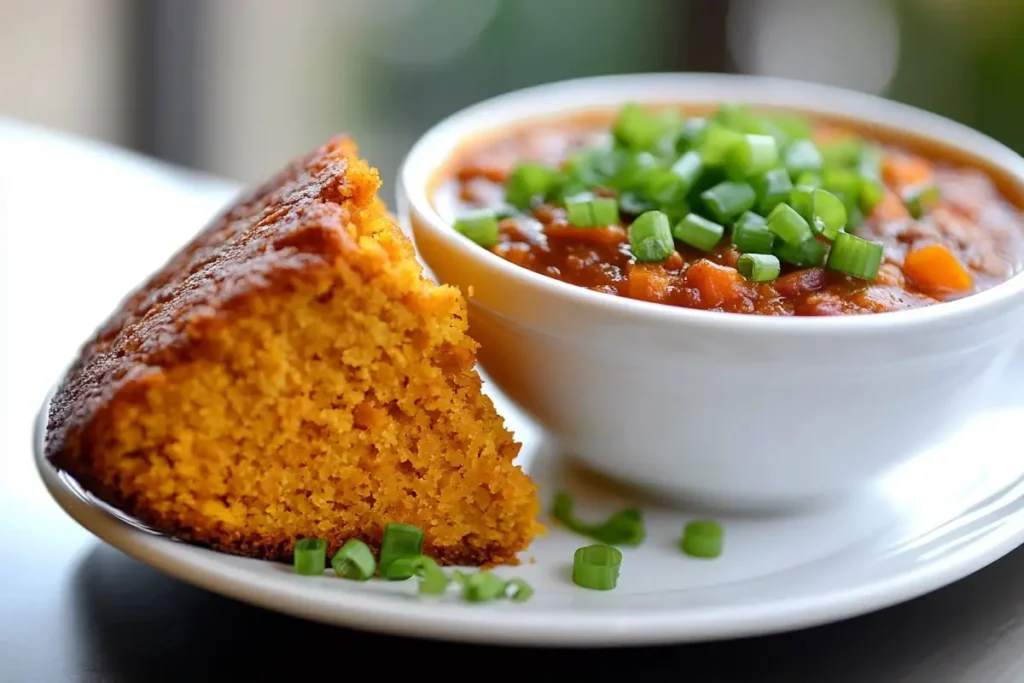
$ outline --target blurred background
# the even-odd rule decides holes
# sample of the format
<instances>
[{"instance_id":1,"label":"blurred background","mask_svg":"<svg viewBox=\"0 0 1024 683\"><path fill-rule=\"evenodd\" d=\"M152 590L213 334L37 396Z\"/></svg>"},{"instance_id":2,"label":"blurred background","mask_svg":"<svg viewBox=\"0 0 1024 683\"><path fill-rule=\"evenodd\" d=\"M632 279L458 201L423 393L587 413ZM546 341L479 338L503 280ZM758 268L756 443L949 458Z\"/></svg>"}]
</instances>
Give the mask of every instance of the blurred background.
<instances>
[{"instance_id":1,"label":"blurred background","mask_svg":"<svg viewBox=\"0 0 1024 683\"><path fill-rule=\"evenodd\" d=\"M262 178L293 156L341 130L352 132L389 185L404 152L423 130L442 117L481 98L536 83L581 76L622 72L700 70L768 74L824 82L885 95L961 120L1024 152L1024 39L1024 3L1019 0L291 0L0 0L0 115L96 138L247 183Z\"/></svg>"}]
</instances>

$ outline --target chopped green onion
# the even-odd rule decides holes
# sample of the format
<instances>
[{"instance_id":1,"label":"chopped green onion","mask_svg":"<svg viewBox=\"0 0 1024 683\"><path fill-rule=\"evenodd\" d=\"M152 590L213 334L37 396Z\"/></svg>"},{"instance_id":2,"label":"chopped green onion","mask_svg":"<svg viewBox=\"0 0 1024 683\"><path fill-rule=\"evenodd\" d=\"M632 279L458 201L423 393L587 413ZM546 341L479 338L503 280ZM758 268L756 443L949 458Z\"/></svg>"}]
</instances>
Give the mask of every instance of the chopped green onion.
<instances>
[{"instance_id":1,"label":"chopped green onion","mask_svg":"<svg viewBox=\"0 0 1024 683\"><path fill-rule=\"evenodd\" d=\"M656 204L641 198L633 193L624 193L619 198L619 205L622 212L636 216L646 212L657 208Z\"/></svg>"},{"instance_id":2,"label":"chopped green onion","mask_svg":"<svg viewBox=\"0 0 1024 683\"><path fill-rule=\"evenodd\" d=\"M566 200L566 206L567 218L570 224L576 227L598 227L617 224L619 219L618 210L618 203L616 199L609 197L596 197L590 193L582 193Z\"/></svg>"},{"instance_id":3,"label":"chopped green onion","mask_svg":"<svg viewBox=\"0 0 1024 683\"><path fill-rule=\"evenodd\" d=\"M414 558L422 554L422 550L424 535L420 528L412 525L396 523L388 523L385 528L381 545L379 560L380 575L387 577L389 569L392 563L400 558Z\"/></svg>"},{"instance_id":4,"label":"chopped green onion","mask_svg":"<svg viewBox=\"0 0 1024 683\"><path fill-rule=\"evenodd\" d=\"M767 225L769 230L785 243L795 246L800 245L814 236L808 221L789 204L781 203L770 213L767 219Z\"/></svg>"},{"instance_id":5,"label":"chopped green onion","mask_svg":"<svg viewBox=\"0 0 1024 683\"><path fill-rule=\"evenodd\" d=\"M615 588L619 575L622 558L621 551L609 545L590 545L575 550L572 576L573 582L582 587L595 590L610 590Z\"/></svg>"},{"instance_id":6,"label":"chopped green onion","mask_svg":"<svg viewBox=\"0 0 1024 683\"><path fill-rule=\"evenodd\" d=\"M619 222L619 214L618 203L616 199L611 197L596 197L591 203L591 210L596 226L603 226L614 225Z\"/></svg>"},{"instance_id":7,"label":"chopped green onion","mask_svg":"<svg viewBox=\"0 0 1024 683\"><path fill-rule=\"evenodd\" d=\"M700 196L712 217L722 223L728 223L744 212L753 208L756 201L756 194L752 186L746 182L724 181L702 192Z\"/></svg>"},{"instance_id":8,"label":"chopped green onion","mask_svg":"<svg viewBox=\"0 0 1024 683\"><path fill-rule=\"evenodd\" d=\"M775 139L768 135L759 135L749 134L743 136L741 140L731 148L727 160L727 167L731 177L738 180L761 174L773 168L779 161L778 147Z\"/></svg>"},{"instance_id":9,"label":"chopped green onion","mask_svg":"<svg viewBox=\"0 0 1024 683\"><path fill-rule=\"evenodd\" d=\"M861 139L851 136L841 136L820 144L819 147L825 167L844 168L853 168L858 165L865 145Z\"/></svg>"},{"instance_id":10,"label":"chopped green onion","mask_svg":"<svg viewBox=\"0 0 1024 683\"><path fill-rule=\"evenodd\" d=\"M567 159L564 165L564 174L554 177L546 194L553 194L553 190L563 187L561 195L566 196L572 194L563 188L575 188L573 193L578 193L607 183L610 177L614 175L625 157L625 153L619 150L613 150L598 148L589 148L578 151Z\"/></svg>"},{"instance_id":11,"label":"chopped green onion","mask_svg":"<svg viewBox=\"0 0 1024 683\"><path fill-rule=\"evenodd\" d=\"M704 519L692 521L686 524L680 545L683 552L692 557L707 559L717 558L721 555L723 547L723 530L721 525L716 521Z\"/></svg>"},{"instance_id":12,"label":"chopped green onion","mask_svg":"<svg viewBox=\"0 0 1024 683\"><path fill-rule=\"evenodd\" d=\"M555 498L551 516L571 531L611 545L638 545L646 538L641 511L634 508L620 510L609 517L606 521L596 524L589 524L578 519L573 512L573 502L565 492L559 492Z\"/></svg>"},{"instance_id":13,"label":"chopped green onion","mask_svg":"<svg viewBox=\"0 0 1024 683\"><path fill-rule=\"evenodd\" d=\"M860 163L859 171L861 184L859 190L860 208L864 211L870 212L883 198L883 186L881 178L882 152L876 145L864 149Z\"/></svg>"},{"instance_id":14,"label":"chopped green onion","mask_svg":"<svg viewBox=\"0 0 1024 683\"><path fill-rule=\"evenodd\" d=\"M817 187L803 184L798 184L791 191L788 203L803 217L809 222L813 218L812 214L813 204L813 193Z\"/></svg>"},{"instance_id":15,"label":"chopped green onion","mask_svg":"<svg viewBox=\"0 0 1024 683\"><path fill-rule=\"evenodd\" d=\"M821 173L814 171L807 171L798 176L794 184L796 186L810 187L811 189L821 187L823 182Z\"/></svg>"},{"instance_id":16,"label":"chopped green onion","mask_svg":"<svg viewBox=\"0 0 1024 683\"><path fill-rule=\"evenodd\" d=\"M732 229L732 244L739 252L746 253L771 254L775 238L772 232L768 230L766 220L760 215L750 212L745 212L737 220Z\"/></svg>"},{"instance_id":17,"label":"chopped green onion","mask_svg":"<svg viewBox=\"0 0 1024 683\"><path fill-rule=\"evenodd\" d=\"M763 214L768 214L780 203L788 199L793 188L788 172L781 168L775 168L753 178L749 181L757 196L758 204L758 211Z\"/></svg>"},{"instance_id":18,"label":"chopped green onion","mask_svg":"<svg viewBox=\"0 0 1024 683\"><path fill-rule=\"evenodd\" d=\"M821 171L823 163L822 156L816 145L810 139L801 139L793 142L786 150L783 156L783 162L786 169L794 179L804 173Z\"/></svg>"},{"instance_id":19,"label":"chopped green onion","mask_svg":"<svg viewBox=\"0 0 1024 683\"><path fill-rule=\"evenodd\" d=\"M506 582L498 576L489 571L483 570L473 574L465 575L461 585L464 599L469 602L486 602L505 596Z\"/></svg>"},{"instance_id":20,"label":"chopped green onion","mask_svg":"<svg viewBox=\"0 0 1024 683\"><path fill-rule=\"evenodd\" d=\"M678 153L680 153L691 150L699 146L703 139L708 123L706 118L700 117L690 117L684 121L676 141L676 148Z\"/></svg>"},{"instance_id":21,"label":"chopped green onion","mask_svg":"<svg viewBox=\"0 0 1024 683\"><path fill-rule=\"evenodd\" d=\"M671 203L682 199L685 195L686 189L682 184L680 178L674 174L671 168L658 167L650 169L645 175L639 189L644 196L660 203Z\"/></svg>"},{"instance_id":22,"label":"chopped green onion","mask_svg":"<svg viewBox=\"0 0 1024 683\"><path fill-rule=\"evenodd\" d=\"M327 545L326 540L319 538L301 538L295 542L293 553L294 569L295 573L302 575L323 575L326 565L326 553Z\"/></svg>"},{"instance_id":23,"label":"chopped green onion","mask_svg":"<svg viewBox=\"0 0 1024 683\"><path fill-rule=\"evenodd\" d=\"M773 125L782 131L790 141L798 140L809 137L812 131L812 127L809 121L805 118L798 115L784 113L767 115L765 118L773 123Z\"/></svg>"},{"instance_id":24,"label":"chopped green onion","mask_svg":"<svg viewBox=\"0 0 1024 683\"><path fill-rule=\"evenodd\" d=\"M585 192L566 199L565 204L567 218L570 225L577 227L591 227L595 225L595 220L592 209L592 201L594 197L593 193Z\"/></svg>"},{"instance_id":25,"label":"chopped green onion","mask_svg":"<svg viewBox=\"0 0 1024 683\"><path fill-rule=\"evenodd\" d=\"M883 252L882 244L868 241L846 233L840 233L835 240L828 258L827 267L850 276L865 280L872 281L876 278L882 260Z\"/></svg>"},{"instance_id":26,"label":"chopped green onion","mask_svg":"<svg viewBox=\"0 0 1024 683\"><path fill-rule=\"evenodd\" d=\"M679 179L680 186L683 194L690 191L695 185L703 171L703 161L699 153L691 150L687 152L675 162L671 168L672 174Z\"/></svg>"},{"instance_id":27,"label":"chopped green onion","mask_svg":"<svg viewBox=\"0 0 1024 683\"><path fill-rule=\"evenodd\" d=\"M381 570L382 577L388 580L397 581L406 580L416 575L421 566L420 559L421 556L402 556L394 559L388 566L386 570Z\"/></svg>"},{"instance_id":28,"label":"chopped green onion","mask_svg":"<svg viewBox=\"0 0 1024 683\"><path fill-rule=\"evenodd\" d=\"M534 595L534 590L525 580L518 578L513 578L506 583L504 592L507 598L514 602L524 602Z\"/></svg>"},{"instance_id":29,"label":"chopped green onion","mask_svg":"<svg viewBox=\"0 0 1024 683\"><path fill-rule=\"evenodd\" d=\"M682 219L692 211L689 204L685 199L674 202L668 204L664 204L659 207L662 212L669 218L670 225L673 225Z\"/></svg>"},{"instance_id":30,"label":"chopped green onion","mask_svg":"<svg viewBox=\"0 0 1024 683\"><path fill-rule=\"evenodd\" d=\"M800 267L819 267L824 265L829 246L813 237L798 245L793 245L777 240L773 249L773 254L781 261Z\"/></svg>"},{"instance_id":31,"label":"chopped green onion","mask_svg":"<svg viewBox=\"0 0 1024 683\"><path fill-rule=\"evenodd\" d=\"M940 198L940 194L938 188L933 185L925 183L907 188L902 192L901 197L912 217L916 219L920 218L932 209L938 202Z\"/></svg>"},{"instance_id":32,"label":"chopped green onion","mask_svg":"<svg viewBox=\"0 0 1024 683\"><path fill-rule=\"evenodd\" d=\"M665 110L655 113L649 112L636 103L631 103L624 106L620 111L612 127L612 133L615 140L626 147L636 151L653 149L663 138L675 131L679 125L680 113L676 110Z\"/></svg>"},{"instance_id":33,"label":"chopped green onion","mask_svg":"<svg viewBox=\"0 0 1024 683\"><path fill-rule=\"evenodd\" d=\"M642 152L637 154L629 153L609 181L609 185L619 190L626 191L638 191L645 185L649 175L660 169L658 159L652 154L648 152Z\"/></svg>"},{"instance_id":34,"label":"chopped green onion","mask_svg":"<svg viewBox=\"0 0 1024 683\"><path fill-rule=\"evenodd\" d=\"M830 240L834 240L837 234L845 227L847 219L847 212L843 202L837 197L824 189L814 189L811 198L811 223L812 230Z\"/></svg>"},{"instance_id":35,"label":"chopped green onion","mask_svg":"<svg viewBox=\"0 0 1024 683\"><path fill-rule=\"evenodd\" d=\"M743 138L742 134L716 123L711 123L706 128L703 139L699 147L699 151L706 167L719 167L725 164L733 147L741 142Z\"/></svg>"},{"instance_id":36,"label":"chopped green onion","mask_svg":"<svg viewBox=\"0 0 1024 683\"><path fill-rule=\"evenodd\" d=\"M844 231L851 234L864 223L864 215L860 207L855 207L847 210L848 216L847 224Z\"/></svg>"},{"instance_id":37,"label":"chopped green onion","mask_svg":"<svg viewBox=\"0 0 1024 683\"><path fill-rule=\"evenodd\" d=\"M343 578L352 580L363 581L370 579L374 574L376 567L376 562L372 551L366 543L357 539L350 539L337 551L331 560L331 564L337 575Z\"/></svg>"},{"instance_id":38,"label":"chopped green onion","mask_svg":"<svg viewBox=\"0 0 1024 683\"><path fill-rule=\"evenodd\" d=\"M498 220L492 210L482 209L464 214L455 221L453 226L456 231L468 238L478 245L489 249L497 244L499 232Z\"/></svg>"},{"instance_id":39,"label":"chopped green onion","mask_svg":"<svg viewBox=\"0 0 1024 683\"><path fill-rule=\"evenodd\" d=\"M440 595L444 593L450 581L448 577L445 573L432 558L422 556L420 565L417 569L417 575L421 577L419 588L420 595Z\"/></svg>"},{"instance_id":40,"label":"chopped green onion","mask_svg":"<svg viewBox=\"0 0 1024 683\"><path fill-rule=\"evenodd\" d=\"M840 168L826 168L823 174L822 187L841 199L847 208L851 208L859 204L862 184L861 176L856 171Z\"/></svg>"},{"instance_id":41,"label":"chopped green onion","mask_svg":"<svg viewBox=\"0 0 1024 683\"><path fill-rule=\"evenodd\" d=\"M528 209L535 197L545 197L557 182L557 172L539 163L533 162L524 162L518 164L511 173L506 184L506 200L511 204L521 209Z\"/></svg>"},{"instance_id":42,"label":"chopped green onion","mask_svg":"<svg viewBox=\"0 0 1024 683\"><path fill-rule=\"evenodd\" d=\"M689 213L671 230L674 238L702 251L711 252L724 235L725 230L724 226L693 213Z\"/></svg>"},{"instance_id":43,"label":"chopped green onion","mask_svg":"<svg viewBox=\"0 0 1024 683\"><path fill-rule=\"evenodd\" d=\"M737 269L743 277L750 281L757 282L770 281L775 279L779 276L781 269L781 264L776 256L769 254L760 254L746 253L741 255L737 261Z\"/></svg>"},{"instance_id":44,"label":"chopped green onion","mask_svg":"<svg viewBox=\"0 0 1024 683\"><path fill-rule=\"evenodd\" d=\"M668 258L674 251L674 245L668 217L662 211L649 211L637 217L627 230L632 253L638 262L659 262Z\"/></svg>"}]
</instances>

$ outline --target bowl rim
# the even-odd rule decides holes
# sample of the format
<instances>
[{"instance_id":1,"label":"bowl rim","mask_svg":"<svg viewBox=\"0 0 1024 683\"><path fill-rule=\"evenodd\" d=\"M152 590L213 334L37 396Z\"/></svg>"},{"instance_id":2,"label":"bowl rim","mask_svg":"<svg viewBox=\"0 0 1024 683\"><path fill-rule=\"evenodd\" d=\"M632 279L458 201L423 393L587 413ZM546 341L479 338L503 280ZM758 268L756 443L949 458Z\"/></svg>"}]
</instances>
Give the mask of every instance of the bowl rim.
<instances>
[{"instance_id":1,"label":"bowl rim","mask_svg":"<svg viewBox=\"0 0 1024 683\"><path fill-rule=\"evenodd\" d=\"M958 326L977 319L994 317L1024 303L1024 270L989 289L959 299L912 309L857 315L821 316L767 316L685 308L615 296L583 288L519 267L461 237L435 207L429 191L437 173L465 141L498 131L504 125L620 106L627 101L713 103L733 101L800 110L819 115L839 116L854 123L879 126L920 139L930 140L989 163L1024 188L1024 159L1005 145L967 126L928 111L871 94L812 82L761 76L692 72L668 72L608 75L556 81L511 91L470 105L435 123L413 144L399 166L398 181L399 214L416 215L446 248L476 261L512 284L566 300L581 309L604 315L611 314L625 322L658 322L669 325L685 324L723 332L729 331L787 336L812 334L831 336L869 335L917 331L926 326Z\"/></svg>"}]
</instances>

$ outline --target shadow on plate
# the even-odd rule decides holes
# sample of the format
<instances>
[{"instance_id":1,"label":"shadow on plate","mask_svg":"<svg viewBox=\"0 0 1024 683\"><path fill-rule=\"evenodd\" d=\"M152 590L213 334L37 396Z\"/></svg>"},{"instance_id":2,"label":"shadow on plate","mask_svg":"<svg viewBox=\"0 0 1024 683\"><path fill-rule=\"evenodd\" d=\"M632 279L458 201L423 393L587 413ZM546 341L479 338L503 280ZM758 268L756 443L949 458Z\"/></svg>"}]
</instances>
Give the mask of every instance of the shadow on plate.
<instances>
[{"instance_id":1,"label":"shadow on plate","mask_svg":"<svg viewBox=\"0 0 1024 683\"><path fill-rule=\"evenodd\" d=\"M899 607L831 626L789 634L727 642L672 647L592 650L514 650L389 637L321 625L269 612L211 594L164 575L107 546L97 543L83 558L72 577L74 632L98 681L220 681L226 678L251 681L346 677L346 671L387 677L390 657L397 655L404 661L403 674L418 677L433 671L449 679L492 678L494 671L512 661L516 675L541 680L621 681L625 675L676 673L690 683L758 683L762 681L856 683L868 680L916 681L991 680L995 670L1005 674L1015 665L1024 679L1024 665L1008 631L1021 629L1020 617L1024 614L1024 583L1017 580L1024 567L1024 551L1016 553L960 583Z\"/></svg>"}]
</instances>

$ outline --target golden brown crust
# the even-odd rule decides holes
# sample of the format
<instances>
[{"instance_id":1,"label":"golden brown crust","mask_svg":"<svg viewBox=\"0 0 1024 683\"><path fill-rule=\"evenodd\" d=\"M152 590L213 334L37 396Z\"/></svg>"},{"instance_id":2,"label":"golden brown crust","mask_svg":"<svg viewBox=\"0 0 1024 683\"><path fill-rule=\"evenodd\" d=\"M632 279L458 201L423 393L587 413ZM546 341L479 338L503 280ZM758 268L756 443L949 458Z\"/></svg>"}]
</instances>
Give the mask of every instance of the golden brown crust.
<instances>
[{"instance_id":1,"label":"golden brown crust","mask_svg":"<svg viewBox=\"0 0 1024 683\"><path fill-rule=\"evenodd\" d=\"M85 345L50 403L45 455L61 467L60 456L98 416L97 412L117 395L152 374L157 369L187 357L193 328L229 315L232 308L301 272L320 265L326 266L341 247L346 234L340 229L346 219L342 206L345 193L352 190L344 181L348 155L355 153L350 139L339 136L310 153L264 184L239 198L236 203L211 223L128 298Z\"/></svg>"},{"instance_id":2,"label":"golden brown crust","mask_svg":"<svg viewBox=\"0 0 1024 683\"><path fill-rule=\"evenodd\" d=\"M289 560L295 536L255 532L244 524L227 526L206 515L199 501L186 505L153 490L170 482L154 472L168 463L159 443L140 453L123 448L133 427L131 411L149 404L149 394L171 381L176 369L187 369L210 352L211 340L270 296L285 295L306 282L317 286L338 276L338 263L367 282L379 275L380 260L412 260L412 245L390 221L370 239L352 232L350 212L377 215L384 210L376 196L377 174L356 157L356 147L350 139L339 136L302 158L263 185L242 196L123 302L86 344L51 400L44 454L95 496L163 533L231 553L274 560ZM445 564L491 564L515 561L515 555L540 527L535 524L536 502L529 480L516 468L510 490L486 494L496 507L508 506L495 517L497 543L482 537L471 543L432 543L428 533L426 551ZM454 360L439 359L487 404L477 418L496 425L492 437L504 469L519 450L486 398L479 396L479 380L473 373L475 343L464 337L459 348L451 347ZM356 526L326 534L332 550L347 538L359 537L376 548L383 527L373 511L363 512ZM125 478L139 474L125 461L137 458L148 470L147 488ZM212 497L214 507L237 504L246 497L239 494L232 499ZM383 409L367 403L365 413L371 417ZM183 469L168 472L184 481Z\"/></svg>"}]
</instances>

